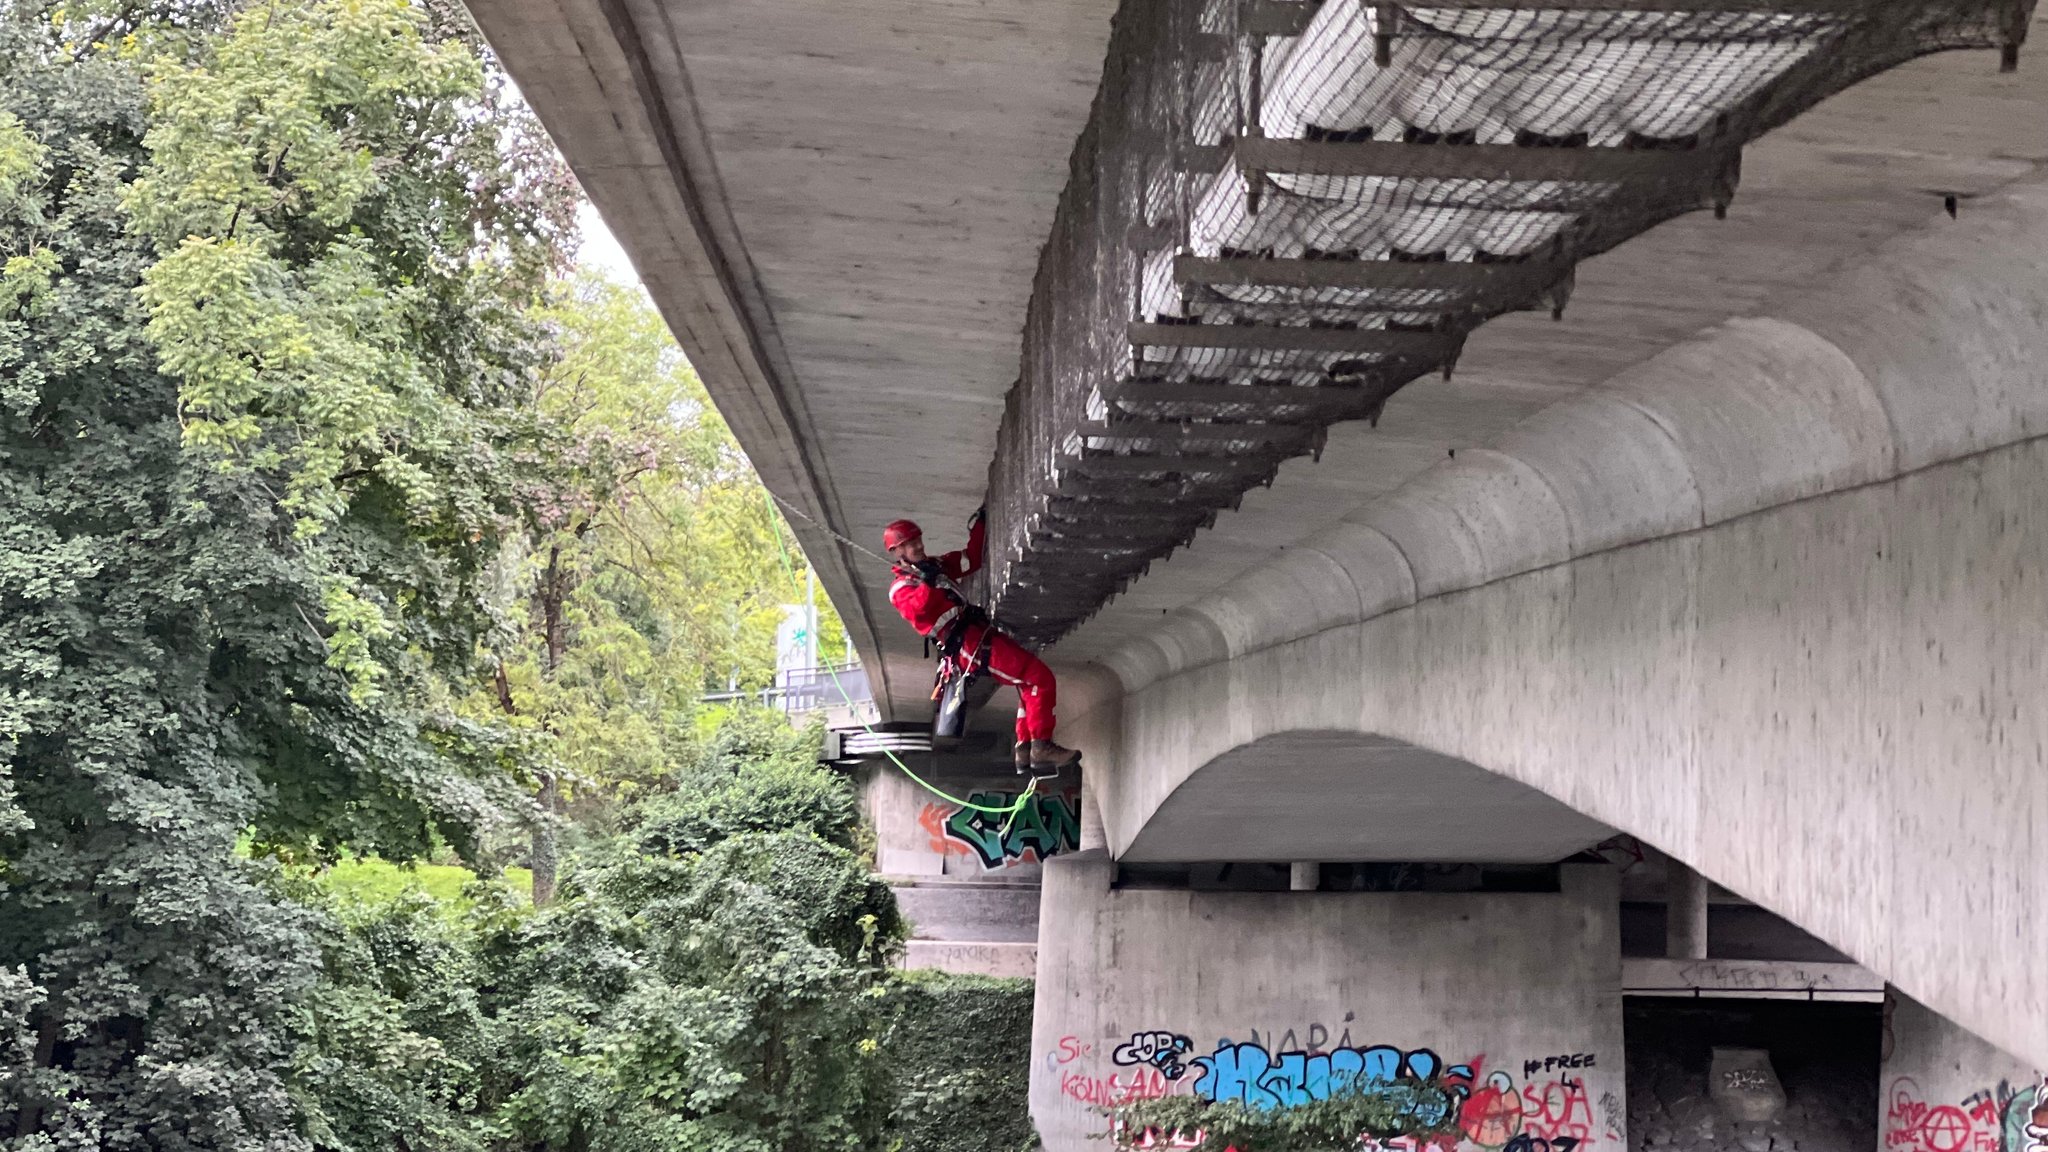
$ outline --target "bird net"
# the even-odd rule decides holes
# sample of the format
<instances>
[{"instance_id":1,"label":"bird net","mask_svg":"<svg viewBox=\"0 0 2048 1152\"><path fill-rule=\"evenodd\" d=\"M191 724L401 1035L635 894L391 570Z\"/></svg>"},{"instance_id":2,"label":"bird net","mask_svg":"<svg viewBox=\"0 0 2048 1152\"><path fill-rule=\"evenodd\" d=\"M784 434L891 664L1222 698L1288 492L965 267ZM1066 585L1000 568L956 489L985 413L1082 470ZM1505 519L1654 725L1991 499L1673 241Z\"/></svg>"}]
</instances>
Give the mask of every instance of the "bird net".
<instances>
[{"instance_id":1,"label":"bird net","mask_svg":"<svg viewBox=\"0 0 2048 1152\"><path fill-rule=\"evenodd\" d=\"M1115 20L1102 84L1076 150L1026 315L1021 377L1009 395L990 478L990 575L997 618L1031 644L1054 641L1297 455L1318 454L1332 422L1376 418L1389 395L1419 376L1452 370L1466 336L1489 317L1532 308L1563 314L1577 263L1682 212L1726 209L1737 188L1742 145L1853 82L1934 50L2001 47L2011 68L2033 0L1565 0L1539 7L1473 0L1425 8L1347 0L1125 0Z\"/></svg>"}]
</instances>

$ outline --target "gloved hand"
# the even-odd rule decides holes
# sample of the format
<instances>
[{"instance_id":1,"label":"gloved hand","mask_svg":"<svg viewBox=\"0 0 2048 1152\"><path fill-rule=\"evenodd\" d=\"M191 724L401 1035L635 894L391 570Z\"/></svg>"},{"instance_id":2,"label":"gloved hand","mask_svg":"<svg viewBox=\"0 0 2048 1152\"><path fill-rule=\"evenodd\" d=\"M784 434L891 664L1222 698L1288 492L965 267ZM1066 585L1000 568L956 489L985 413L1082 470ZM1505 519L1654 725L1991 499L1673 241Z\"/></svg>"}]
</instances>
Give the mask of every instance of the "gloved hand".
<instances>
[{"instance_id":1,"label":"gloved hand","mask_svg":"<svg viewBox=\"0 0 2048 1152\"><path fill-rule=\"evenodd\" d=\"M968 523L970 531L975 525L980 523L986 519L986 504L977 508L970 516Z\"/></svg>"},{"instance_id":2,"label":"gloved hand","mask_svg":"<svg viewBox=\"0 0 2048 1152\"><path fill-rule=\"evenodd\" d=\"M922 578L929 583L936 583L943 578L943 570L937 559L928 557L916 563L915 567Z\"/></svg>"}]
</instances>

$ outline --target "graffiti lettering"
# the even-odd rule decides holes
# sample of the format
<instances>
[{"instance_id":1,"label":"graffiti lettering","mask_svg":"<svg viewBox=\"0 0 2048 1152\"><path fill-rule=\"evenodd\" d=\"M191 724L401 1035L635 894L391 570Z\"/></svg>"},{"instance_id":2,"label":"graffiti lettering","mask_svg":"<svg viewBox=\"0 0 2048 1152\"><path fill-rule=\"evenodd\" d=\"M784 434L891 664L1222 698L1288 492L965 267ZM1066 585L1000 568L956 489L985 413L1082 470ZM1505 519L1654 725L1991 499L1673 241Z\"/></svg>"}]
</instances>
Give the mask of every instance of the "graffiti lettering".
<instances>
[{"instance_id":1,"label":"graffiti lettering","mask_svg":"<svg viewBox=\"0 0 2048 1152\"><path fill-rule=\"evenodd\" d=\"M1404 1052L1395 1047L1341 1048L1314 1054L1297 1050L1273 1054L1259 1044L1233 1044L1225 1040L1209 1055L1191 1062L1200 1073L1195 1085L1195 1094L1211 1102L1234 1100L1256 1108L1296 1106L1329 1098L1334 1093L1346 1090L1375 1092L1394 1102L1406 1125L1423 1130L1441 1128L1455 1116L1471 1085L1472 1071L1468 1064L1448 1067L1428 1048Z\"/></svg>"},{"instance_id":2,"label":"graffiti lettering","mask_svg":"<svg viewBox=\"0 0 2048 1152\"><path fill-rule=\"evenodd\" d=\"M1546 1057L1541 1060L1532 1059L1524 1061L1524 1077L1533 1077L1539 1074L1558 1070L1595 1068L1596 1056L1590 1053L1571 1054Z\"/></svg>"},{"instance_id":3,"label":"graffiti lettering","mask_svg":"<svg viewBox=\"0 0 2048 1152\"><path fill-rule=\"evenodd\" d=\"M1917 1081L1902 1077L1891 1084L1882 1140L1888 1152L2048 1152L2048 1079L2017 1091L2007 1082L1972 1094L1955 1104L1929 1102L1922 1097Z\"/></svg>"},{"instance_id":4,"label":"graffiti lettering","mask_svg":"<svg viewBox=\"0 0 2048 1152\"><path fill-rule=\"evenodd\" d=\"M1517 1079L1513 1067L1485 1071L1483 1054L1451 1065L1430 1049L1350 1045L1347 1013L1342 1043L1324 1050L1332 1027L1316 1022L1282 1034L1290 1041L1305 1035L1307 1047L1270 1047L1259 1032L1249 1044L1221 1038L1207 1056L1189 1057L1194 1045L1185 1033L1169 1029L1142 1029L1114 1048L1110 1057L1123 1072L1104 1077L1081 1072L1095 1047L1069 1035L1044 1055L1047 1068L1059 1072L1063 1096L1111 1114L1112 1132L1120 1130L1119 1107L1183 1093L1209 1103L1234 1102L1259 1110L1293 1107L1330 1099L1346 1091L1366 1093L1389 1107L1398 1136L1361 1137L1360 1152L1590 1152L1602 1131L1584 1080L1570 1073L1598 1067L1596 1053L1567 1053L1520 1061L1527 1078ZM1611 1090L1600 1098L1607 1140L1619 1145L1625 1121L1620 1100ZM1196 1146L1200 1140L1180 1133L1145 1132L1136 1146L1161 1149ZM1914 1146L1884 1152L2048 1152L2048 1147L1990 1149Z\"/></svg>"},{"instance_id":5,"label":"graffiti lettering","mask_svg":"<svg viewBox=\"0 0 2048 1152\"><path fill-rule=\"evenodd\" d=\"M1563 1138L1582 1144L1591 1139L1594 1121L1591 1105L1582 1080L1562 1079L1529 1085L1522 1091L1524 1131L1549 1140L1554 1150Z\"/></svg>"},{"instance_id":6,"label":"graffiti lettering","mask_svg":"<svg viewBox=\"0 0 2048 1152\"><path fill-rule=\"evenodd\" d=\"M1093 1107L1111 1108L1153 1099L1165 1098L1173 1093L1174 1084L1156 1069L1140 1068L1126 1074L1093 1076L1077 1071L1064 1072L1061 1077L1061 1092L1065 1097Z\"/></svg>"},{"instance_id":7,"label":"graffiti lettering","mask_svg":"<svg viewBox=\"0 0 2048 1152\"><path fill-rule=\"evenodd\" d=\"M1612 1091L1602 1093L1600 1103L1603 1121L1606 1127L1605 1137L1610 1140L1619 1140L1625 1128L1625 1114L1621 1101Z\"/></svg>"},{"instance_id":8,"label":"graffiti lettering","mask_svg":"<svg viewBox=\"0 0 2048 1152\"><path fill-rule=\"evenodd\" d=\"M943 853L974 856L985 870L997 870L1019 864L1037 863L1059 853L1079 848L1079 793L1075 788L1058 793L1038 795L1034 801L1016 812L1014 819L981 811L976 808L936 802L925 804L919 815L920 824L931 837L933 850ZM1003 808L1016 802L1020 793L990 790L976 792L967 797L972 804L990 808ZM1004 828L1005 819L1010 821L1007 833Z\"/></svg>"},{"instance_id":9,"label":"graffiti lettering","mask_svg":"<svg viewBox=\"0 0 2048 1152\"><path fill-rule=\"evenodd\" d=\"M1113 1062L1119 1066L1145 1065L1155 1068L1169 1080L1178 1080L1185 1074L1186 1068L1183 1058L1192 1048L1192 1043L1187 1036L1165 1031L1135 1032L1126 1043L1117 1047L1113 1053Z\"/></svg>"},{"instance_id":10,"label":"graffiti lettering","mask_svg":"<svg viewBox=\"0 0 2048 1152\"><path fill-rule=\"evenodd\" d=\"M1163 1132L1155 1127L1146 1127L1138 1132L1130 1142L1130 1147L1137 1149L1200 1149L1205 1143L1206 1133L1199 1129L1191 1133L1181 1131ZM1128 1127L1120 1118L1112 1121L1110 1130L1112 1138L1121 1138ZM1238 1152L1234 1146L1225 1148L1222 1152Z\"/></svg>"}]
</instances>

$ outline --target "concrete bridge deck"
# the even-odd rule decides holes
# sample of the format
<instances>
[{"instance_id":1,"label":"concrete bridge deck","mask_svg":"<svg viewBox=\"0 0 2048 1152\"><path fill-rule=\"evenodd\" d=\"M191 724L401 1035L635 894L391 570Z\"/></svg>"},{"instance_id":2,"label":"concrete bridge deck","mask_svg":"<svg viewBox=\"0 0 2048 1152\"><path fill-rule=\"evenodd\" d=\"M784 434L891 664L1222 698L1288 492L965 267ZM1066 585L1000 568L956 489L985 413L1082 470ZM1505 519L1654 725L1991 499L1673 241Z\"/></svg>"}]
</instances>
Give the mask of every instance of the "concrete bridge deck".
<instances>
[{"instance_id":1,"label":"concrete bridge deck","mask_svg":"<svg viewBox=\"0 0 2048 1152\"><path fill-rule=\"evenodd\" d=\"M1881 976L2008 1050L2048 1065L2048 908L2038 890L2048 829L2044 454L2048 296L2048 72L2029 62L2008 76L1985 54L1931 56L1866 81L1749 148L1729 219L1686 216L1581 266L1567 318L1509 315L1474 335L1452 380L1421 382L1394 396L1377 427L1340 425L1317 462L1299 460L1057 647L1102 829L1117 852L1166 858L1191 836L1210 857L1278 852L1273 830L1346 808L1269 796L1236 841L1204 815L1251 803L1257 775L1202 767L1289 733L1354 733L1356 757L1393 740L1528 784L1521 851L1575 819L1639 834L1797 922ZM824 536L821 525L865 541L902 513L938 532L981 500L1038 253L1100 68L1112 5L1103 0L1047 2L473 0L479 22L572 161L771 488L813 518L796 525L896 716L922 716L927 670L883 599L887 573ZM1446 835L1461 827L1456 793L1426 806ZM1338 824L1319 853L1374 852Z\"/></svg>"}]
</instances>

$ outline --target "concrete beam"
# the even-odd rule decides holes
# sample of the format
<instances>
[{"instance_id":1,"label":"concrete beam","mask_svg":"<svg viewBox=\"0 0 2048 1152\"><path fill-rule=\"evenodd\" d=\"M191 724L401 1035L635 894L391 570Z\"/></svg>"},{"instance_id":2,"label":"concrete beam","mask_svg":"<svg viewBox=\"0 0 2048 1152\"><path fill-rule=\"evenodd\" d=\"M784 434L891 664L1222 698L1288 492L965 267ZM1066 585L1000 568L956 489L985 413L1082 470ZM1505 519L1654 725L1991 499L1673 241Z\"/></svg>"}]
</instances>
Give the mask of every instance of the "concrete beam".
<instances>
[{"instance_id":1,"label":"concrete beam","mask_svg":"<svg viewBox=\"0 0 2048 1152\"><path fill-rule=\"evenodd\" d=\"M1884 981L1860 965L1795 961L1624 957L1621 967L1624 996L1814 1000L1878 1002L1884 998Z\"/></svg>"}]
</instances>

